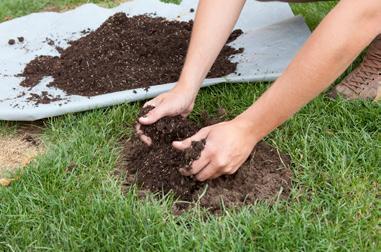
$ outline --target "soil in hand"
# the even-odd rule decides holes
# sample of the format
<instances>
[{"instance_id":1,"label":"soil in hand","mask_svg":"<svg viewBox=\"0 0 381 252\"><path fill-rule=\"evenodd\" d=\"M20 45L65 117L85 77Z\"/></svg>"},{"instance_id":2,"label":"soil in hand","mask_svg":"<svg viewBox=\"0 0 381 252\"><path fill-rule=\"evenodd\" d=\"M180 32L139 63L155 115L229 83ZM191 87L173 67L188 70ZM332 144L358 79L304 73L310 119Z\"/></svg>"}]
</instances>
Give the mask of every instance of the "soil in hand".
<instances>
[{"instance_id":1,"label":"soil in hand","mask_svg":"<svg viewBox=\"0 0 381 252\"><path fill-rule=\"evenodd\" d=\"M123 13L117 13L104 22L98 29L75 41L69 42L70 46L60 51L60 57L40 56L30 62L20 76L26 77L21 85L25 87L32 87L38 84L41 79L46 76L52 76L55 80L49 85L66 91L68 94L90 96L154 85L174 82L178 80L185 58L193 25L192 21L187 22L171 21L158 17L152 17L145 15L130 17ZM230 61L231 56L242 52L243 49L235 49L229 46L225 45L207 77L220 77L235 72L237 64ZM227 42L233 41L242 34L242 30L235 30Z\"/></svg>"},{"instance_id":2,"label":"soil in hand","mask_svg":"<svg viewBox=\"0 0 381 252\"><path fill-rule=\"evenodd\" d=\"M193 135L203 126L209 125L208 121L204 121L200 125L180 116L163 118L153 125L142 127L143 132L153 140L152 146L148 146L141 142L136 135L125 144L125 156L127 173L128 173L126 185L137 184L142 191L149 191L162 195L172 192L180 201L199 202L201 206L207 208L213 212L220 212L222 204L226 207L236 207L254 203L259 200L265 200L272 201L278 198L285 199L289 196L291 185L290 159L288 155L282 154L276 149L264 142L259 143L248 159L235 175L223 176L217 179L202 183L197 181L192 177L182 176L178 169L190 167L193 161L198 159L205 145L205 141L193 142L192 147L183 152L177 150L172 147L172 140L182 140ZM186 209L190 204L175 204L176 212ZM141 112L140 116L145 114L148 110L153 108L148 107Z\"/></svg>"}]
</instances>

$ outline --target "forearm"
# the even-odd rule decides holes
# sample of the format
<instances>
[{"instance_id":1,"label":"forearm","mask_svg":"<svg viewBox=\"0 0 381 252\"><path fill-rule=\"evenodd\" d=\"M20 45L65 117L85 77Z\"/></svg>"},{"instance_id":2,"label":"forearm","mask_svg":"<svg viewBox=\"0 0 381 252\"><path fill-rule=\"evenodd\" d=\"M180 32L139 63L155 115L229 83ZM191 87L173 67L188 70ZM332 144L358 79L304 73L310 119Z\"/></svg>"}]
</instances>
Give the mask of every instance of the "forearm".
<instances>
[{"instance_id":1,"label":"forearm","mask_svg":"<svg viewBox=\"0 0 381 252\"><path fill-rule=\"evenodd\" d=\"M185 87L193 90L197 92L210 69L227 40L239 16L245 1L246 0L200 0L195 20L190 43L185 63L177 86Z\"/></svg>"},{"instance_id":2,"label":"forearm","mask_svg":"<svg viewBox=\"0 0 381 252\"><path fill-rule=\"evenodd\" d=\"M282 76L246 111L236 118L249 126L257 141L261 139L281 124L330 85L350 64L381 30L381 20L378 16L377 11L373 12L374 7L380 14L381 10L381 5L375 0L366 0L362 1L348 0L343 0L325 19L316 30ZM366 1L369 6L364 7Z\"/></svg>"}]
</instances>

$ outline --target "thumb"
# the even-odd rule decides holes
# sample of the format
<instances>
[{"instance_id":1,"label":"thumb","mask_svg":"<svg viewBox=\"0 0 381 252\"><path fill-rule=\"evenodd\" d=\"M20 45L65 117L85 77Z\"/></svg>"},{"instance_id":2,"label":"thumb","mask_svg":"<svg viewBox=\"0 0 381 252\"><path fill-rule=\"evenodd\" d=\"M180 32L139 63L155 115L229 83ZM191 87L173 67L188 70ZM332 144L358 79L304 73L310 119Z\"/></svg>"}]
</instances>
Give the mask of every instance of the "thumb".
<instances>
[{"instance_id":1,"label":"thumb","mask_svg":"<svg viewBox=\"0 0 381 252\"><path fill-rule=\"evenodd\" d=\"M163 117L166 116L165 109L164 111L163 106L160 106L156 107L147 113L146 115L139 118L139 122L144 125L149 125L154 123Z\"/></svg>"},{"instance_id":2,"label":"thumb","mask_svg":"<svg viewBox=\"0 0 381 252\"><path fill-rule=\"evenodd\" d=\"M210 130L209 127L207 127L202 129L194 135L182 141L175 141L172 143L173 147L177 149L182 151L186 149L191 147L193 141L200 141L207 138L208 135Z\"/></svg>"}]
</instances>

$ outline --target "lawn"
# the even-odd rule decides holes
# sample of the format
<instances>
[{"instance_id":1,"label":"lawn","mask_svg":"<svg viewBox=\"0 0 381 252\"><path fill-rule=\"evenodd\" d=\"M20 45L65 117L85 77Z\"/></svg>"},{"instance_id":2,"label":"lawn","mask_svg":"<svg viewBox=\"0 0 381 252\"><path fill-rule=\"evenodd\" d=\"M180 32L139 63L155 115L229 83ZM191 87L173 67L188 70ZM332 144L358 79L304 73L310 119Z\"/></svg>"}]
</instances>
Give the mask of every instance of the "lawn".
<instances>
[{"instance_id":1,"label":"lawn","mask_svg":"<svg viewBox=\"0 0 381 252\"><path fill-rule=\"evenodd\" d=\"M48 152L40 156L23 171L20 179L7 188L0 187L0 251L38 251L43 250L64 251L137 251L279 251L381 251L381 104L360 101L348 102L341 99L333 101L321 95L285 124L266 138L268 142L291 155L293 162L293 189L289 202L280 201L271 206L261 203L236 211L228 210L220 216L207 216L203 210L195 209L178 217L171 215L171 196L159 201L151 197L139 201L136 191L132 189L126 193L121 192L121 179L113 175L121 152L120 139L125 138L133 131L131 127L141 103L135 103L50 119L44 121L43 139ZM247 83L238 85L225 84L203 89L198 98L194 113L204 110L212 111L221 106L230 111L229 118L241 112L263 93L269 85ZM0 21L46 8L65 9L90 1L80 0L0 0ZM311 28L315 27L324 15L333 7L335 3L316 3L292 6L294 11L305 16ZM0 123L0 134L12 134L19 124L11 123ZM92 1L108 6L112 6L121 1Z\"/></svg>"}]
</instances>

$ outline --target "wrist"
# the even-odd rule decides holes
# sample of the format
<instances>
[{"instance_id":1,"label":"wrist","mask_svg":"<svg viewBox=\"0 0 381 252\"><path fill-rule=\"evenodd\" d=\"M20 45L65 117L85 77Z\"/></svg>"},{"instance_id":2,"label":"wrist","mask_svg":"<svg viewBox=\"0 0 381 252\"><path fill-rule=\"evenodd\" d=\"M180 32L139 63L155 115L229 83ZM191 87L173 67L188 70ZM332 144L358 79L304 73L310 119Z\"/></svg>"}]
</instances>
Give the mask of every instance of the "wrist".
<instances>
[{"instance_id":1,"label":"wrist","mask_svg":"<svg viewBox=\"0 0 381 252\"><path fill-rule=\"evenodd\" d=\"M196 97L197 94L200 88L200 86L196 84L191 83L184 81L179 80L176 84L175 87L173 87L172 91L181 93L185 93L190 94L195 97Z\"/></svg>"},{"instance_id":2,"label":"wrist","mask_svg":"<svg viewBox=\"0 0 381 252\"><path fill-rule=\"evenodd\" d=\"M241 114L241 115L238 116L231 121L240 131L244 132L244 133L253 144L254 145L255 145L264 137L257 133L258 132L252 121Z\"/></svg>"},{"instance_id":3,"label":"wrist","mask_svg":"<svg viewBox=\"0 0 381 252\"><path fill-rule=\"evenodd\" d=\"M197 92L200 88L203 82L204 78L203 78L201 73L196 72L192 71L189 71L187 67L184 66L184 67L181 73L178 81L178 85L180 85L186 87L190 89L197 90Z\"/></svg>"}]
</instances>

